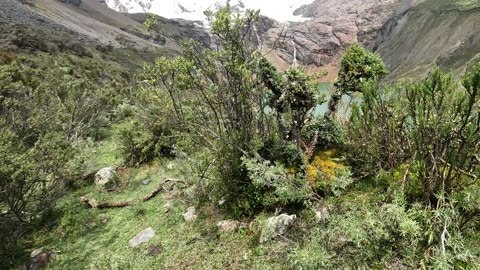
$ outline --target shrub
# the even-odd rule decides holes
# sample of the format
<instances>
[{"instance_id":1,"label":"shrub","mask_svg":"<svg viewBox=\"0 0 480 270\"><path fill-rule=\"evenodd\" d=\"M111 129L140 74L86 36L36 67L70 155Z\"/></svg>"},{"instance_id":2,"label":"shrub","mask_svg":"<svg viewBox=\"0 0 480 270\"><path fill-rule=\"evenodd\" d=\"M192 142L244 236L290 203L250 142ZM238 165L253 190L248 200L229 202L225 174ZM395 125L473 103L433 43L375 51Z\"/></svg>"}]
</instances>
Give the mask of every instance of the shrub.
<instances>
[{"instance_id":1,"label":"shrub","mask_svg":"<svg viewBox=\"0 0 480 270\"><path fill-rule=\"evenodd\" d=\"M145 101L158 105L146 105L161 108L164 100L169 100L170 115L173 115L171 123L189 139L206 148L212 153L220 187L212 188L223 193L220 197L224 197L228 205L247 205L242 209L261 209L261 203L266 187L254 186L242 158L257 156L259 151L268 155L284 151L285 155L274 157L285 161L288 166L294 163L299 166L303 163L301 151L301 136L304 125L311 119L318 98L314 81L315 76L308 76L303 69L292 68L283 73L279 73L264 59L255 50L253 27L259 16L258 12L248 11L242 16L232 15L231 8L227 6L214 13L206 12L211 24L212 34L216 37L218 46L215 50L204 48L196 42L192 41L185 44L182 56L172 59L161 58L152 66L146 66L142 75L142 85L147 92ZM269 114L265 99L271 96L274 112ZM168 117L165 111L159 110L152 114L158 117ZM277 88L272 88L268 83L274 79ZM271 145L274 149L267 149L266 145ZM275 124L274 117L278 120Z\"/></svg>"},{"instance_id":2,"label":"shrub","mask_svg":"<svg viewBox=\"0 0 480 270\"><path fill-rule=\"evenodd\" d=\"M344 136L342 128L338 124L333 121L330 121L325 118L316 117L306 124L303 130L303 138L308 142L315 142L314 148L319 149L325 149L333 147L338 147L343 145L344 141Z\"/></svg>"},{"instance_id":3,"label":"shrub","mask_svg":"<svg viewBox=\"0 0 480 270\"><path fill-rule=\"evenodd\" d=\"M158 157L171 157L175 154L173 152L174 140L170 138L171 136L171 131L158 128L155 130L148 130L143 124L133 120L131 120L122 127L119 134L119 139L121 143L121 151L126 165L133 166L137 166Z\"/></svg>"},{"instance_id":4,"label":"shrub","mask_svg":"<svg viewBox=\"0 0 480 270\"><path fill-rule=\"evenodd\" d=\"M320 103L324 102L323 97L318 93L319 86L314 82L322 76L326 75L326 71L321 74L307 75L305 68L290 67L286 72L278 72L274 66L264 58L260 58L258 67L260 79L267 89L269 97L269 104L274 111L276 117L280 140L283 142L293 142L300 150L305 125L309 124L313 118L314 109Z\"/></svg>"},{"instance_id":5,"label":"shrub","mask_svg":"<svg viewBox=\"0 0 480 270\"><path fill-rule=\"evenodd\" d=\"M248 172L248 175L252 182L253 186L257 187L257 189L264 191L260 198L262 206L272 208L275 206L282 206L294 204L303 204L307 202L312 195L312 191L302 173L289 172L284 166L278 163L273 165L270 161L261 161L257 159L250 159L244 158L243 161Z\"/></svg>"},{"instance_id":6,"label":"shrub","mask_svg":"<svg viewBox=\"0 0 480 270\"><path fill-rule=\"evenodd\" d=\"M452 75L445 75L437 67L430 76L417 82L403 84L393 88L389 87L381 88L375 83L365 84L363 103L354 107L348 132L355 158L373 169L391 169L408 163L408 170L405 174L403 186L407 185L412 175L420 180L423 198L435 204L437 195L443 193L450 194L456 190L460 190L477 179L476 173L480 164L478 156L480 151L480 65L462 77L462 87L453 81Z\"/></svg>"},{"instance_id":7,"label":"shrub","mask_svg":"<svg viewBox=\"0 0 480 270\"><path fill-rule=\"evenodd\" d=\"M325 115L327 119L331 119L335 115L339 101L340 102L342 95L351 95L354 93L361 93L362 91L363 83L371 80L375 81L381 79L381 77L387 74L387 70L382 60L379 55L369 52L358 44L353 44L346 49L344 54L341 59L337 80L334 85L335 86L335 90L330 99L328 106L328 110Z\"/></svg>"},{"instance_id":8,"label":"shrub","mask_svg":"<svg viewBox=\"0 0 480 270\"><path fill-rule=\"evenodd\" d=\"M123 80L115 69L108 68L91 59L84 59L69 55L57 55L39 54L33 57L18 55L0 58L0 153L0 229L0 236L8 242L5 246L18 245L20 237L30 230L54 204L56 200L65 190L66 185L83 175L85 165L79 152L85 138L93 134L96 128L106 124L111 110L116 103L117 94L112 89L121 85Z\"/></svg>"}]
</instances>

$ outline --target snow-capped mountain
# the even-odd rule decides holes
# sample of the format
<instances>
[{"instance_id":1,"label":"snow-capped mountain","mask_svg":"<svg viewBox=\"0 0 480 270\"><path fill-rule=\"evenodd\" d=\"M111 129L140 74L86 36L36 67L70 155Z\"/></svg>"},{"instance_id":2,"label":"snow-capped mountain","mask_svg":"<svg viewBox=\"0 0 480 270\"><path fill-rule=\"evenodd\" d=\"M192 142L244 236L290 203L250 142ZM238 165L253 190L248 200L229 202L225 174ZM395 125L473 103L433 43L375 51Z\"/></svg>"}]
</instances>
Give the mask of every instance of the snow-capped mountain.
<instances>
[{"instance_id":1,"label":"snow-capped mountain","mask_svg":"<svg viewBox=\"0 0 480 270\"><path fill-rule=\"evenodd\" d=\"M198 21L205 21L204 11L208 9L214 10L228 2L234 11L241 12L247 9L260 9L261 14L281 22L296 21L302 21L306 19L302 17L294 15L294 11L303 6L311 3L315 0L277 0L273 1L259 0L106 0L106 4L111 8L120 12L131 13L150 12L166 18L175 19L182 19Z\"/></svg>"}]
</instances>

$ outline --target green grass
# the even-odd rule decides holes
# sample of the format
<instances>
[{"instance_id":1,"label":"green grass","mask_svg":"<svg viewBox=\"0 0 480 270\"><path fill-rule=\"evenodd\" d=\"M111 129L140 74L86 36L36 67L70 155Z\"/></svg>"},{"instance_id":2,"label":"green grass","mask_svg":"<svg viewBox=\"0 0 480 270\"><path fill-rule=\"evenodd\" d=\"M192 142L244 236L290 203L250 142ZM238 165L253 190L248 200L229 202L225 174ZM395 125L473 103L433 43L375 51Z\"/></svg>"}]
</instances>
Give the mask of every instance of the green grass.
<instances>
[{"instance_id":1,"label":"green grass","mask_svg":"<svg viewBox=\"0 0 480 270\"><path fill-rule=\"evenodd\" d=\"M45 250L53 251L55 255L48 265L47 269L227 269L281 269L281 256L273 261L272 251L282 254L281 243L263 247L257 247L258 230L243 229L228 235L218 235L216 223L224 219L217 208L206 205L201 208L198 219L193 223L186 223L182 216L188 207L195 206L195 202L182 193L181 189L175 189L170 192L163 192L151 200L127 207L111 209L91 209L79 200L83 196L94 198L97 202L136 201L152 191L167 177L183 178L180 169L184 161L178 160L161 159L140 167L121 169L118 173L120 183L117 191L109 192L96 187L92 184L86 184L80 189L70 193L60 199L55 209L60 215L53 229L44 229L35 233L31 248L44 247ZM120 147L117 143L118 132L123 124L116 124L105 134L105 138L92 151L92 167L99 168L109 166L115 167L121 164ZM127 242L139 232L148 227L152 227L156 232L156 236L150 241L135 248L130 248ZM160 245L163 251L158 257L146 255L146 249L152 245ZM144 179L151 179L150 185L141 184ZM265 257L272 261L266 264L261 260Z\"/></svg>"},{"instance_id":2,"label":"green grass","mask_svg":"<svg viewBox=\"0 0 480 270\"><path fill-rule=\"evenodd\" d=\"M199 204L180 186L168 192L162 192L151 200L123 208L107 209L90 209L80 201L80 197L85 196L93 198L99 202L128 201L137 201L157 187L166 177L183 178L184 160L159 159L151 163L133 168L123 168L118 171L120 187L111 193L86 183L83 187L64 196L57 204L58 219L52 219L53 226L36 232L31 246L31 250L41 247L55 254L45 269L244 269L335 269L372 268L377 269L394 268L402 264L407 269L418 269L420 261L425 259L420 245L404 246L395 243L410 243L408 239L404 239L397 224L410 224L414 227L421 224L423 213L430 213L422 208L412 212L391 202L398 183L392 178L365 179L353 185L342 196L323 198L302 210L297 212L298 220L285 236L263 244L259 243L261 226L272 213L262 213L250 221L249 227L229 234L219 234L216 223L227 218L215 204ZM121 164L117 134L123 124L116 124L106 135L105 139L97 145L92 161L98 166ZM131 248L127 242L146 227L152 227L157 235L147 243ZM469 246L474 258L478 258L479 250L473 247L478 241L478 234L465 234L465 244ZM181 215L191 206L197 206L198 219L192 223L186 223ZM313 208L320 207L328 209L328 217L320 222L315 222ZM163 247L160 256L149 256L146 249L154 244ZM142 180L151 179L150 185L143 185ZM187 183L192 184L194 180L187 177Z\"/></svg>"},{"instance_id":3,"label":"green grass","mask_svg":"<svg viewBox=\"0 0 480 270\"><path fill-rule=\"evenodd\" d=\"M178 190L160 195L149 201L129 207L113 209L89 209L78 199L82 196L94 197L98 202L109 201L137 200L155 188L165 177L178 176L178 170L175 169L176 161L163 160L135 169L129 169L120 176L122 188L114 193L101 192L93 186L88 186L65 197L58 203L58 209L63 212L63 216L56 229L37 233L36 245L55 252L56 256L48 265L48 269L230 269L247 269L281 269L280 261L271 261L267 266L258 258L270 253L266 248L251 248L258 235L248 230L241 230L229 235L218 235L216 227L216 223L223 218L218 211L210 207L203 207L198 219L192 224L184 222L182 215L192 203ZM151 226L156 232L156 236L149 242L134 248L128 247L128 241L140 231ZM157 257L146 255L146 249L151 245L161 245L163 252ZM148 178L153 181L147 186L142 185L141 181ZM167 169L164 165L170 163L174 165L174 169ZM171 204L171 211L166 211L165 204Z\"/></svg>"}]
</instances>

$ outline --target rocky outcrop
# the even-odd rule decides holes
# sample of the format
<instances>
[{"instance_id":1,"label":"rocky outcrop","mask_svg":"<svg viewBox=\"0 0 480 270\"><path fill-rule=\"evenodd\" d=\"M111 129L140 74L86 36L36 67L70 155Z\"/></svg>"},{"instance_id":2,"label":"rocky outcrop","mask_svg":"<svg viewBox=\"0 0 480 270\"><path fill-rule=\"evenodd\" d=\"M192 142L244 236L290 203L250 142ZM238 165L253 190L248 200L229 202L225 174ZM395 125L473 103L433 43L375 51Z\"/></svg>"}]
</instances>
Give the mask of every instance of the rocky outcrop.
<instances>
[{"instance_id":1,"label":"rocky outcrop","mask_svg":"<svg viewBox=\"0 0 480 270\"><path fill-rule=\"evenodd\" d=\"M37 270L44 269L46 266L52 254L43 251L43 248L39 248L31 252L30 259L30 261L23 266L21 270Z\"/></svg>"},{"instance_id":2,"label":"rocky outcrop","mask_svg":"<svg viewBox=\"0 0 480 270\"><path fill-rule=\"evenodd\" d=\"M217 225L219 233L223 234L227 234L232 232L236 230L240 225L240 222L236 220L225 220L217 222Z\"/></svg>"},{"instance_id":3,"label":"rocky outcrop","mask_svg":"<svg viewBox=\"0 0 480 270\"><path fill-rule=\"evenodd\" d=\"M287 68L293 61L293 53L296 48L298 62L309 67L311 71L326 68L332 75L324 79L330 82L337 72L338 62L345 48L352 43L359 43L372 51L379 53L391 71L390 79L424 76L435 64L457 74L461 73L469 66L480 60L480 1L419 0L317 0L297 10L295 14L310 18L311 20L286 26L274 25L263 34L264 42L271 47L279 45L269 58L281 68ZM283 43L276 43L278 35L283 35Z\"/></svg>"}]
</instances>

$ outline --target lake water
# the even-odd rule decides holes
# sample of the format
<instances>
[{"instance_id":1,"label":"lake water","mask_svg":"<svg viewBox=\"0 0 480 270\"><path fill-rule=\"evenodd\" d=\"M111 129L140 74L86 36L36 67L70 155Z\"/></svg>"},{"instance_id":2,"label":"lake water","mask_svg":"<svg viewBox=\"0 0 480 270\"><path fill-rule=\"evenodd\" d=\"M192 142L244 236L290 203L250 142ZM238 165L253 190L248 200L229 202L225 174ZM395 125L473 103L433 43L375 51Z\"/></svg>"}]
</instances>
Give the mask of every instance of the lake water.
<instances>
[{"instance_id":1,"label":"lake water","mask_svg":"<svg viewBox=\"0 0 480 270\"><path fill-rule=\"evenodd\" d=\"M330 97L331 90L333 86L333 84L331 83L320 83L319 87L322 94L325 94L326 98L326 102L322 104L318 104L316 108L315 109L315 116L319 116L324 114L327 110L328 106L328 101Z\"/></svg>"}]
</instances>

